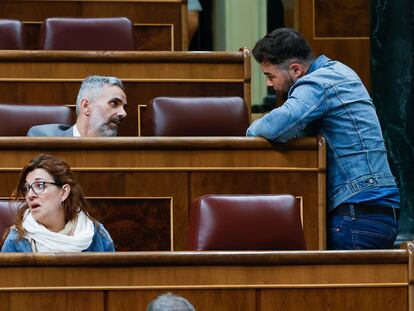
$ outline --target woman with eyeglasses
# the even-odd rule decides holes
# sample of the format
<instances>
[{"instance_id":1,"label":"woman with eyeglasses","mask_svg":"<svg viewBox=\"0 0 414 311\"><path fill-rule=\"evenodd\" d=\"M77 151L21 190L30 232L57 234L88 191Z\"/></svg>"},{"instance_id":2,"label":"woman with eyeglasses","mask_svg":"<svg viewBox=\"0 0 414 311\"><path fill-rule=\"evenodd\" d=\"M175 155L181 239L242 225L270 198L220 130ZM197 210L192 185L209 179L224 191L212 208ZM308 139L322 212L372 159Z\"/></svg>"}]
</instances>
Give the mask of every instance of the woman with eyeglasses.
<instances>
[{"instance_id":1,"label":"woman with eyeglasses","mask_svg":"<svg viewBox=\"0 0 414 311\"><path fill-rule=\"evenodd\" d=\"M85 251L89 252L108 251L114 251L114 244L109 234L103 226L89 215L88 210L89 206L83 194L82 190L69 166L62 160L51 155L41 154L29 162L22 170L16 190L12 194L12 204L19 204L15 223L4 235L5 239L1 251L6 252L78 252Z\"/></svg>"}]
</instances>

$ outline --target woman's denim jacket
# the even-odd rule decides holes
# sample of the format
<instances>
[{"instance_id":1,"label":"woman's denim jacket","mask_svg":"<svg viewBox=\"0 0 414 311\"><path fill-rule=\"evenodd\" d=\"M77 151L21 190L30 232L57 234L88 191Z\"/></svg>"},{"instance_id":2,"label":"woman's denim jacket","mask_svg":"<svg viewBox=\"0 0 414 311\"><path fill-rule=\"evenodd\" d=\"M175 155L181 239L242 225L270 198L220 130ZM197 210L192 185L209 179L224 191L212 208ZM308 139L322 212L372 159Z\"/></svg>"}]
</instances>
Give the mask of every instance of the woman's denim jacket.
<instances>
[{"instance_id":1,"label":"woman's denim jacket","mask_svg":"<svg viewBox=\"0 0 414 311\"><path fill-rule=\"evenodd\" d=\"M107 231L102 224L96 225L95 223L95 230L91 245L86 249L82 252L111 252L115 251L114 244L110 235ZM18 235L17 230L14 226L10 231L5 241L1 250L3 252L32 252L32 248L30 242L26 239L18 240Z\"/></svg>"},{"instance_id":2,"label":"woman's denim jacket","mask_svg":"<svg viewBox=\"0 0 414 311\"><path fill-rule=\"evenodd\" d=\"M314 62L310 67L306 75L297 80L290 89L288 93L288 100L280 107L275 109L260 119L251 124L247 131L247 136L261 136L269 140L280 142L284 142L303 135L305 128L309 125L325 138L327 145L327 206L329 211L356 194L380 186L397 186L390 170L383 138L375 108L369 95L360 79L354 71L340 62L331 60L322 54Z\"/></svg>"}]
</instances>

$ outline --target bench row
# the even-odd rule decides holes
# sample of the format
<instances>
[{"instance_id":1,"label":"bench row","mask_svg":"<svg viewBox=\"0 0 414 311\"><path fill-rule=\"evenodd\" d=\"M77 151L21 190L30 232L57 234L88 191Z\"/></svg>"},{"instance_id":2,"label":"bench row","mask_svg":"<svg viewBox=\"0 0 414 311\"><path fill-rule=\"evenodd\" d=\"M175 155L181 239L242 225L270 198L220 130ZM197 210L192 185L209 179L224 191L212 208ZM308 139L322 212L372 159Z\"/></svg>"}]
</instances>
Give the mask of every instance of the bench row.
<instances>
[{"instance_id":1,"label":"bench row","mask_svg":"<svg viewBox=\"0 0 414 311\"><path fill-rule=\"evenodd\" d=\"M121 79L124 85L128 100L127 117L119 132L120 136L139 136L140 120L147 119L147 105L153 98L166 96L171 97L219 97L224 96L239 97L243 99L249 114L251 102L250 71L250 51L245 49L238 52L144 52L50 51L1 51L0 56L0 103L10 104L43 105L59 105L66 106L74 110L76 99L82 80L89 75L115 76Z\"/></svg>"},{"instance_id":2,"label":"bench row","mask_svg":"<svg viewBox=\"0 0 414 311\"><path fill-rule=\"evenodd\" d=\"M148 113L144 115L147 119L138 119L139 129L138 136L244 136L249 125L248 110L242 98L238 97L159 97L150 101L147 107ZM65 106L44 105L0 104L0 136L25 136L32 126L44 124L61 124L72 126L75 122L73 110ZM128 120L128 115L121 123L121 127L126 123L136 122L133 120Z\"/></svg>"},{"instance_id":3,"label":"bench row","mask_svg":"<svg viewBox=\"0 0 414 311\"><path fill-rule=\"evenodd\" d=\"M88 0L73 1L53 0L18 0L14 1L4 1L0 2L0 19L13 19L21 21L23 25L25 36L25 49L37 49L39 41L40 26L45 19L51 17L94 18L125 17L132 21L134 31L134 35L138 43L137 49L142 50L177 51L186 50L188 45L187 41L187 3L183 0L169 0L165 1L153 0L137 0L119 1L115 0L111 1L103 0L92 1Z\"/></svg>"}]
</instances>

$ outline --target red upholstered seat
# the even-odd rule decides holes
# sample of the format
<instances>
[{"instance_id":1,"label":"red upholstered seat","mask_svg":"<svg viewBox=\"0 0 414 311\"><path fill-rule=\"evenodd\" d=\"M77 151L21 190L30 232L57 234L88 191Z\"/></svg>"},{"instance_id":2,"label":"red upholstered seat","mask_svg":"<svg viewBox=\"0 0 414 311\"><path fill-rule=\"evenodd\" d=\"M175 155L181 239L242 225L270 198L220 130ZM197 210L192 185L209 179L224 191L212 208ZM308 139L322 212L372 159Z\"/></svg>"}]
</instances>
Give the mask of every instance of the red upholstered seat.
<instances>
[{"instance_id":1,"label":"red upholstered seat","mask_svg":"<svg viewBox=\"0 0 414 311\"><path fill-rule=\"evenodd\" d=\"M249 124L249 120L247 108L242 98L238 97L157 97L150 102L148 108L148 117L147 124L148 128L143 128L142 136L245 136Z\"/></svg>"},{"instance_id":2,"label":"red upholstered seat","mask_svg":"<svg viewBox=\"0 0 414 311\"><path fill-rule=\"evenodd\" d=\"M297 199L291 195L206 195L194 200L191 208L188 237L188 245L190 250L302 250L306 248Z\"/></svg>"},{"instance_id":3,"label":"red upholstered seat","mask_svg":"<svg viewBox=\"0 0 414 311\"><path fill-rule=\"evenodd\" d=\"M74 124L74 115L70 108L63 106L35 105L18 105L0 104L0 136L25 136L30 128L35 125L57 123L70 125Z\"/></svg>"},{"instance_id":4,"label":"red upholstered seat","mask_svg":"<svg viewBox=\"0 0 414 311\"><path fill-rule=\"evenodd\" d=\"M13 50L17 50L24 49L24 42L23 27L21 22L17 20L4 19L0 19L0 49L4 50L6 49Z\"/></svg>"},{"instance_id":5,"label":"red upholstered seat","mask_svg":"<svg viewBox=\"0 0 414 311\"><path fill-rule=\"evenodd\" d=\"M8 200L0 200L0 248L2 243L1 244L2 237L4 233L14 222L17 209L17 205L14 204L10 206Z\"/></svg>"},{"instance_id":6,"label":"red upholstered seat","mask_svg":"<svg viewBox=\"0 0 414 311\"><path fill-rule=\"evenodd\" d=\"M101 50L122 51L135 50L136 48L132 22L128 18L122 17L117 18L48 18L44 20L41 29L39 49L50 50Z\"/></svg>"},{"instance_id":7,"label":"red upholstered seat","mask_svg":"<svg viewBox=\"0 0 414 311\"><path fill-rule=\"evenodd\" d=\"M148 107L148 118L147 122L148 128L143 128L143 136L244 136L249 125L249 121L247 108L242 98L238 97L159 97L152 100Z\"/></svg>"}]
</instances>

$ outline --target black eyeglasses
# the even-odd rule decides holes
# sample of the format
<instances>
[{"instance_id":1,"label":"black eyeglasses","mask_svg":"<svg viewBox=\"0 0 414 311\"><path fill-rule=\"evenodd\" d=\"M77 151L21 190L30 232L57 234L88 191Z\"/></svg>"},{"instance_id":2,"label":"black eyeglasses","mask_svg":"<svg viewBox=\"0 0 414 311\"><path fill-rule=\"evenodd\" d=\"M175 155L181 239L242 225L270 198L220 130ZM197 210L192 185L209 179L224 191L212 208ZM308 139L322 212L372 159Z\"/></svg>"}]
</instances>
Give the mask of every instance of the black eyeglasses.
<instances>
[{"instance_id":1,"label":"black eyeglasses","mask_svg":"<svg viewBox=\"0 0 414 311\"><path fill-rule=\"evenodd\" d=\"M49 184L58 185L58 184L54 182L40 181L36 181L29 185L29 184L24 185L23 190L25 196L27 196L29 193L30 189L32 190L34 194L38 195L42 193L46 188L46 184Z\"/></svg>"}]
</instances>

